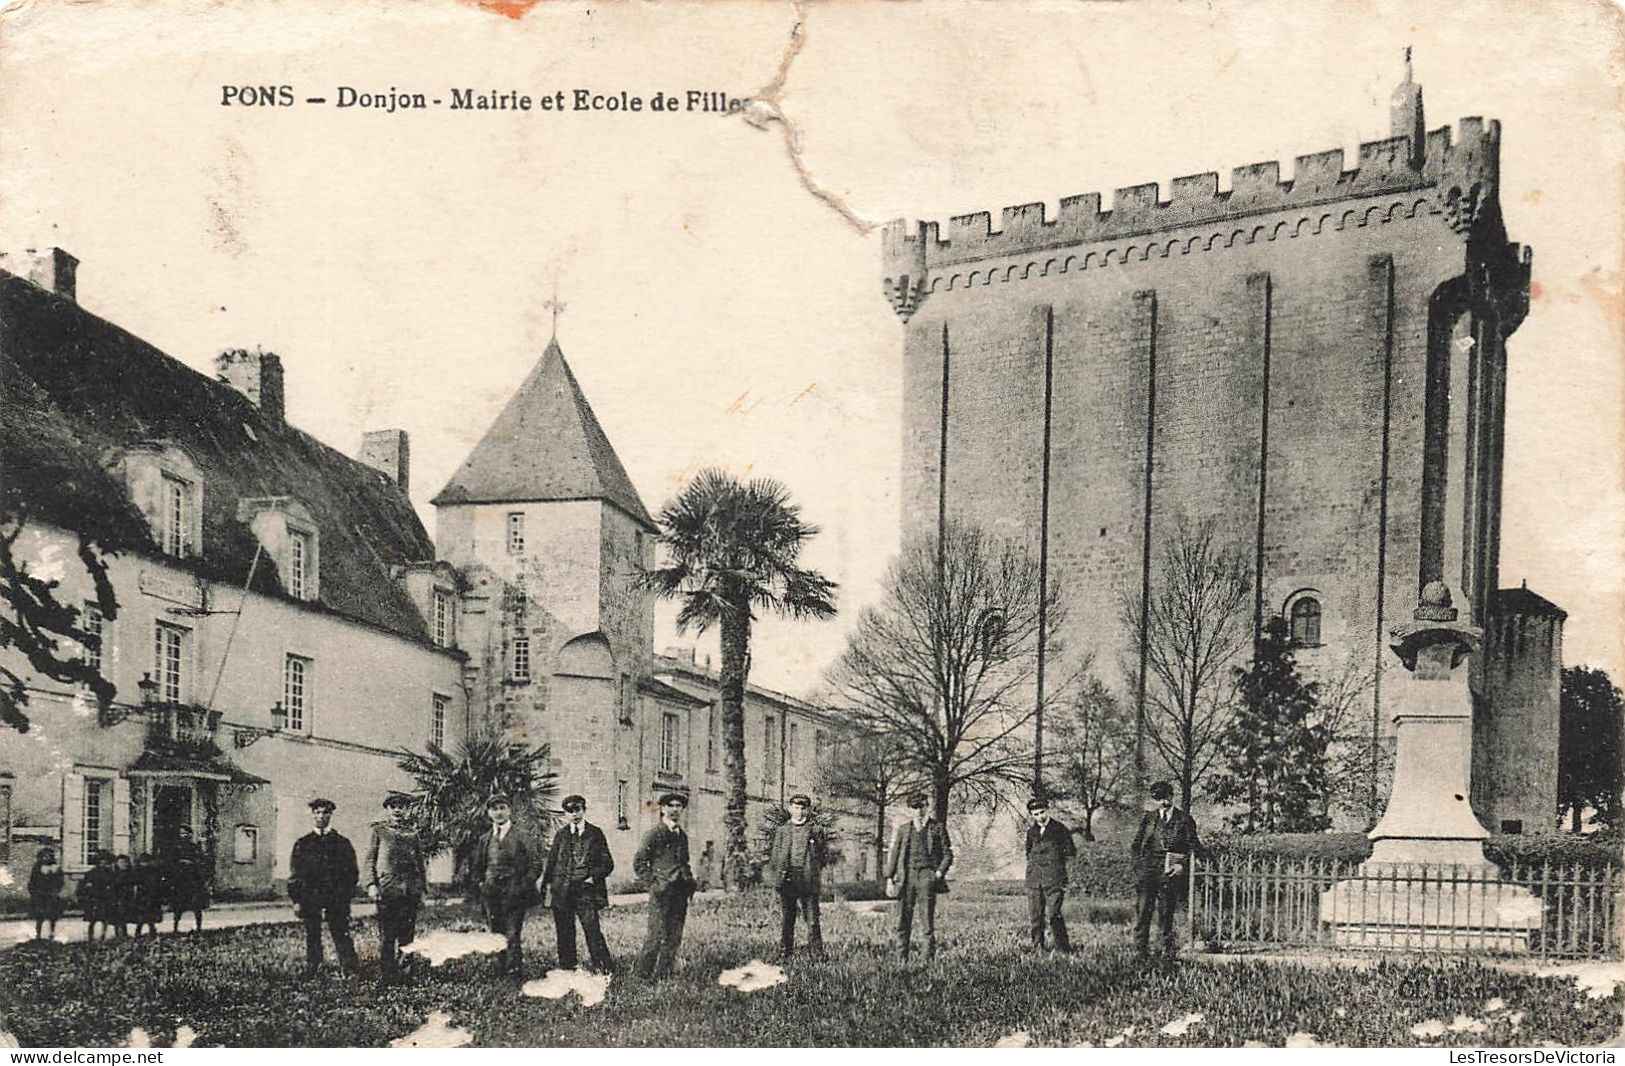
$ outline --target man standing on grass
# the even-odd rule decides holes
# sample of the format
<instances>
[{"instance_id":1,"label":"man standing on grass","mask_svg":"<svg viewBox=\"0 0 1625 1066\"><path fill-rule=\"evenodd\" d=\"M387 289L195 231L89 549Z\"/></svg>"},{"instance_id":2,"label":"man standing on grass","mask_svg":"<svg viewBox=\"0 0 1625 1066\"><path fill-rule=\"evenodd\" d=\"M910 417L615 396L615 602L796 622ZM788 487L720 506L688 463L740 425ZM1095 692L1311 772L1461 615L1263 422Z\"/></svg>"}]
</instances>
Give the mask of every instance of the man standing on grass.
<instances>
[{"instance_id":1,"label":"man standing on grass","mask_svg":"<svg viewBox=\"0 0 1625 1066\"><path fill-rule=\"evenodd\" d=\"M599 911L608 905L607 878L614 870L614 862L601 828L585 821L586 799L579 794L565 797L562 805L568 820L566 826L555 834L539 887L546 894L554 918L560 969L575 969L578 964L576 924L579 919L588 947L590 972L604 974L613 972L614 964L601 929Z\"/></svg>"},{"instance_id":2,"label":"man standing on grass","mask_svg":"<svg viewBox=\"0 0 1625 1066\"><path fill-rule=\"evenodd\" d=\"M476 886L486 914L489 930L504 935L507 942L501 961L501 970L522 977L522 931L526 912L532 900L539 862L539 852L531 837L511 821L511 803L508 796L498 793L487 799L486 811L492 828L476 844L470 866L471 883Z\"/></svg>"},{"instance_id":3,"label":"man standing on grass","mask_svg":"<svg viewBox=\"0 0 1625 1066\"><path fill-rule=\"evenodd\" d=\"M1069 828L1049 816L1047 800L1040 796L1028 800L1027 808L1032 820L1027 830L1025 845L1026 863L1025 878L1029 907L1030 930L1033 949L1045 950L1045 926L1047 920L1054 950L1061 953L1070 952L1071 948L1062 910L1068 871L1068 861L1077 853Z\"/></svg>"},{"instance_id":4,"label":"man standing on grass","mask_svg":"<svg viewBox=\"0 0 1625 1066\"><path fill-rule=\"evenodd\" d=\"M306 939L306 960L302 975L308 979L316 974L323 960L322 928L325 921L344 974L354 974L357 969L356 953L349 929L350 903L358 884L359 870L354 849L349 841L330 826L335 804L330 799L318 798L309 802L314 829L296 841L291 856L288 892L305 927Z\"/></svg>"},{"instance_id":5,"label":"man standing on grass","mask_svg":"<svg viewBox=\"0 0 1625 1066\"><path fill-rule=\"evenodd\" d=\"M377 916L380 938L381 984L396 984L401 978L399 961L400 949L414 940L416 919L426 887L426 862L421 840L410 819L411 796L392 792L383 800L389 821L374 823L366 863L368 896L377 902Z\"/></svg>"},{"instance_id":6,"label":"man standing on grass","mask_svg":"<svg viewBox=\"0 0 1625 1066\"><path fill-rule=\"evenodd\" d=\"M808 817L812 802L807 795L798 793L788 800L789 819L775 830L769 851L768 876L779 892L781 907L781 959L788 960L794 952L794 934L798 908L807 927L807 949L812 956L821 958L823 951L820 916L821 870L826 860L827 842L825 831Z\"/></svg>"},{"instance_id":7,"label":"man standing on grass","mask_svg":"<svg viewBox=\"0 0 1625 1066\"><path fill-rule=\"evenodd\" d=\"M925 954L929 961L935 954L935 899L937 893L946 890L946 877L954 858L944 825L927 816L927 799L922 795L915 795L908 800L912 818L898 827L889 852L886 871L887 895L898 899L898 933L902 958L906 961L910 955L912 927L916 909L921 913L924 923Z\"/></svg>"},{"instance_id":8,"label":"man standing on grass","mask_svg":"<svg viewBox=\"0 0 1625 1066\"><path fill-rule=\"evenodd\" d=\"M1149 938L1153 909L1157 916L1163 948L1162 957L1165 962L1172 962L1177 957L1177 942L1173 924L1175 907L1186 882L1191 855L1200 848L1195 823L1187 813L1174 807L1172 802L1173 788L1169 782L1159 781L1151 786L1150 794L1159 806L1144 813L1132 845L1138 889L1137 919L1135 933L1136 953L1141 960L1149 959Z\"/></svg>"},{"instance_id":9,"label":"man standing on grass","mask_svg":"<svg viewBox=\"0 0 1625 1066\"><path fill-rule=\"evenodd\" d=\"M660 798L661 820L645 836L634 857L634 872L650 891L646 939L633 971L640 978L651 980L670 975L674 971L676 954L680 946L689 900L695 889L695 881L690 865L688 838L681 826L681 818L687 806L687 798L681 794L669 793Z\"/></svg>"}]
</instances>

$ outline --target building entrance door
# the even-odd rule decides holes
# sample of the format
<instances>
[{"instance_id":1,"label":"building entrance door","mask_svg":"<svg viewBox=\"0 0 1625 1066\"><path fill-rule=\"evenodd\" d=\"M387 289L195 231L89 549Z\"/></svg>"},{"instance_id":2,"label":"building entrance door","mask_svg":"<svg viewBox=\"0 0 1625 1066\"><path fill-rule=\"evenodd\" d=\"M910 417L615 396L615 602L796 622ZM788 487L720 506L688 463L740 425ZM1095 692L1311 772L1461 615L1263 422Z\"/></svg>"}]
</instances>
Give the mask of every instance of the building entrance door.
<instances>
[{"instance_id":1,"label":"building entrance door","mask_svg":"<svg viewBox=\"0 0 1625 1066\"><path fill-rule=\"evenodd\" d=\"M157 854L171 854L181 827L192 829L193 791L190 785L156 785L154 792L152 828L152 849Z\"/></svg>"}]
</instances>

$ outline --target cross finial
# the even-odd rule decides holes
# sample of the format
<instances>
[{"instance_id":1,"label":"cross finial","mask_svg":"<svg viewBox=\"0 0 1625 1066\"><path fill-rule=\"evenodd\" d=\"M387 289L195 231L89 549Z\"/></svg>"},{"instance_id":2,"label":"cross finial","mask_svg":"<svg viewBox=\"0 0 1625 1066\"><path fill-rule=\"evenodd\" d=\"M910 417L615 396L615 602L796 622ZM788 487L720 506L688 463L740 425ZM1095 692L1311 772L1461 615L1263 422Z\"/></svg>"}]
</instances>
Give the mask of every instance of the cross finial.
<instances>
[{"instance_id":1,"label":"cross finial","mask_svg":"<svg viewBox=\"0 0 1625 1066\"><path fill-rule=\"evenodd\" d=\"M551 311L552 323L552 339L557 340L557 329L559 317L562 311L568 306L559 299L556 282L552 298L544 302L544 306Z\"/></svg>"}]
</instances>

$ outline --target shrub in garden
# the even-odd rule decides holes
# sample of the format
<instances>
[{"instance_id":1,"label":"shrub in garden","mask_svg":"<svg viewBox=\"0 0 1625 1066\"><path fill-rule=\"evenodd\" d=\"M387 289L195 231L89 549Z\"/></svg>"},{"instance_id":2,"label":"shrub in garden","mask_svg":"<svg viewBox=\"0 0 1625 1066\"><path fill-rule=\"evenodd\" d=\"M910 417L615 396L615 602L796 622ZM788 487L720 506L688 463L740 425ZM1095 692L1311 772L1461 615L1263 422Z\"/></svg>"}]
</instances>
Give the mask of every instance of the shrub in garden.
<instances>
[{"instance_id":1,"label":"shrub in garden","mask_svg":"<svg viewBox=\"0 0 1625 1066\"><path fill-rule=\"evenodd\" d=\"M1486 856L1507 871L1511 866L1540 868L1549 862L1554 869L1570 870L1575 864L1586 870L1595 870L1609 865L1620 866L1625 833L1618 829L1582 836L1568 834L1546 835L1495 835L1485 842Z\"/></svg>"},{"instance_id":2,"label":"shrub in garden","mask_svg":"<svg viewBox=\"0 0 1625 1066\"><path fill-rule=\"evenodd\" d=\"M1209 855L1239 858L1254 857L1273 860L1277 855L1284 860L1303 861L1326 860L1354 864L1362 862L1371 854L1371 843L1362 832L1336 833L1288 833L1216 834L1204 838L1203 842Z\"/></svg>"},{"instance_id":3,"label":"shrub in garden","mask_svg":"<svg viewBox=\"0 0 1625 1066\"><path fill-rule=\"evenodd\" d=\"M1077 854L1070 867L1070 889L1073 893L1093 897L1132 899L1136 895L1137 883L1128 841L1113 841L1077 842Z\"/></svg>"}]
</instances>

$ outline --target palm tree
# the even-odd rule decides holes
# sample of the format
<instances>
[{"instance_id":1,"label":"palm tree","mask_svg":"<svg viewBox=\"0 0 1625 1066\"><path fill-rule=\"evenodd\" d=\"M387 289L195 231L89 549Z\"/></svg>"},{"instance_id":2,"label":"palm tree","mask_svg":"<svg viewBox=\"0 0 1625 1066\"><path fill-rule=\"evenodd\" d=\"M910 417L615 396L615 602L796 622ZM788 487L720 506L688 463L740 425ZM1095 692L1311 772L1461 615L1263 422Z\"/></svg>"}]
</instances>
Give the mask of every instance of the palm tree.
<instances>
[{"instance_id":1,"label":"palm tree","mask_svg":"<svg viewBox=\"0 0 1625 1066\"><path fill-rule=\"evenodd\" d=\"M557 794L556 775L547 768L551 754L547 744L533 749L513 744L499 732L487 731L468 736L453 755L432 744L424 755L403 750L397 766L415 780L415 812L429 851L436 854L449 849L454 857L456 882L461 883L473 847L489 828L485 804L491 795L501 793L510 797L514 821L544 838L552 825L554 801Z\"/></svg>"},{"instance_id":2,"label":"palm tree","mask_svg":"<svg viewBox=\"0 0 1625 1066\"><path fill-rule=\"evenodd\" d=\"M682 601L676 624L681 633L691 626L703 633L715 624L721 628L720 689L724 739L724 767L729 781L725 817L727 870L745 869L747 804L743 704L749 666L751 630L757 609L792 618L827 618L834 615L835 582L796 564L803 545L819 531L802 520L785 487L769 479L740 480L717 469L701 471L660 513L659 522L667 563L646 573L646 584L663 598Z\"/></svg>"}]
</instances>

